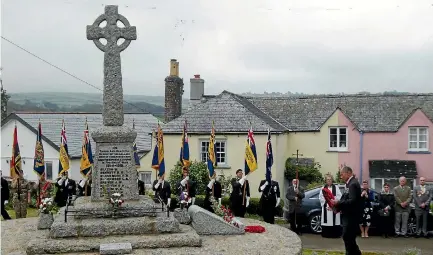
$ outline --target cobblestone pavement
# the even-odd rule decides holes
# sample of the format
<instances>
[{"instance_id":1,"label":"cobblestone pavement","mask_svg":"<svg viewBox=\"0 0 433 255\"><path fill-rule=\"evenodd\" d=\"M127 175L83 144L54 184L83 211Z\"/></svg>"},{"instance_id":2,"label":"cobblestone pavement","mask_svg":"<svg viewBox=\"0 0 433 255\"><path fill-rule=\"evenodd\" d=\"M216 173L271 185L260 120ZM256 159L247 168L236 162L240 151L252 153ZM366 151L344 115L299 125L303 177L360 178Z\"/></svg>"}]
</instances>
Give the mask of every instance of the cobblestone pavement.
<instances>
[{"instance_id":1,"label":"cobblestone pavement","mask_svg":"<svg viewBox=\"0 0 433 255\"><path fill-rule=\"evenodd\" d=\"M410 248L414 248L421 249L423 255L426 254L433 254L433 238L428 239L422 238L387 238L387 239L377 236L373 236L368 238L357 238L357 242L359 246L362 251L373 251L384 252L397 253ZM323 238L319 235L309 234L303 234L301 237L303 248L311 249L330 250L339 250L344 251L344 246L342 238L336 239Z\"/></svg>"}]
</instances>

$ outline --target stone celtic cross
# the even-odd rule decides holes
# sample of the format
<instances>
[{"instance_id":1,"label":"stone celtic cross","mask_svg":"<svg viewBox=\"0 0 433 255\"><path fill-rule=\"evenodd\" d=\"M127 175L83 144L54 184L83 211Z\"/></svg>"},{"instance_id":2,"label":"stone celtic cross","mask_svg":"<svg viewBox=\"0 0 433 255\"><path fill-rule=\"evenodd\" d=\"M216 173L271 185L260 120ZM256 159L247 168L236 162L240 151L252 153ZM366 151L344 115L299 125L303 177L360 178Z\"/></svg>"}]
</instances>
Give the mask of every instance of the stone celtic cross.
<instances>
[{"instance_id":1,"label":"stone celtic cross","mask_svg":"<svg viewBox=\"0 0 433 255\"><path fill-rule=\"evenodd\" d=\"M132 40L136 40L137 36L135 26L130 26L129 21L123 16L118 13L118 6L112 5L107 5L105 8L105 13L99 16L92 25L87 25L87 39L93 41L97 48L104 52L104 78L103 101L103 122L104 126L122 126L124 122L123 101L123 94L120 53L128 47ZM121 45L116 44L121 37L125 40ZM98 40L102 38L105 38L107 42L105 45ZM123 23L125 27L118 27L117 20ZM105 27L100 27L100 24L105 21L107 23Z\"/></svg>"}]
</instances>

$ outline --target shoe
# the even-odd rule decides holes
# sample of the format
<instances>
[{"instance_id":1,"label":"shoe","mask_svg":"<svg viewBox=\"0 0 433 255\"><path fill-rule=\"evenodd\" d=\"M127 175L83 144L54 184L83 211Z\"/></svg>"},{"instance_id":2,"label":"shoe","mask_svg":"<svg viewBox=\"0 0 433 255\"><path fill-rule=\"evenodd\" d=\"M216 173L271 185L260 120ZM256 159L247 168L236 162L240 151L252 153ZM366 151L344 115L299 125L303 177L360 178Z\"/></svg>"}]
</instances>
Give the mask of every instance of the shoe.
<instances>
[{"instance_id":1,"label":"shoe","mask_svg":"<svg viewBox=\"0 0 433 255\"><path fill-rule=\"evenodd\" d=\"M424 234L424 238L428 239L431 238L427 235L429 234L425 235Z\"/></svg>"},{"instance_id":2,"label":"shoe","mask_svg":"<svg viewBox=\"0 0 433 255\"><path fill-rule=\"evenodd\" d=\"M409 238L410 236L406 234L402 236L405 238Z\"/></svg>"},{"instance_id":3,"label":"shoe","mask_svg":"<svg viewBox=\"0 0 433 255\"><path fill-rule=\"evenodd\" d=\"M420 234L416 234L415 237L416 238L420 238L422 236Z\"/></svg>"}]
</instances>

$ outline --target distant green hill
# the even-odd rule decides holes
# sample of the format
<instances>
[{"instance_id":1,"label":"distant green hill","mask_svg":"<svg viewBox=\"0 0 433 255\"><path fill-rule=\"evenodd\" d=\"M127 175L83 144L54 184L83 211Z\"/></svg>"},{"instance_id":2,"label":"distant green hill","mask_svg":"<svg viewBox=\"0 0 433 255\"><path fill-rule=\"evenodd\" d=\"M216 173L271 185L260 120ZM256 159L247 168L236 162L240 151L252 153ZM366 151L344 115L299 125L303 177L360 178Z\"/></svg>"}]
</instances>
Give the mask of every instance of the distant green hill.
<instances>
[{"instance_id":1,"label":"distant green hill","mask_svg":"<svg viewBox=\"0 0 433 255\"><path fill-rule=\"evenodd\" d=\"M82 105L87 104L102 104L102 94L96 93L75 93L53 92L42 92L40 93L10 93L9 95L11 96L10 101L19 104L25 104L27 100L33 103L39 104L45 102L49 102L57 105L60 107L69 107ZM130 103L139 102L144 102L155 105L164 106L164 97L162 96L129 95L124 95L124 100Z\"/></svg>"},{"instance_id":2,"label":"distant green hill","mask_svg":"<svg viewBox=\"0 0 433 255\"><path fill-rule=\"evenodd\" d=\"M57 112L102 112L102 94L92 93L76 93L54 92L41 92L39 93L10 93L10 98L8 104L8 112L21 111L25 111L44 112L48 111ZM164 112L164 96L124 95L124 111L130 113L148 112L158 116L163 116ZM188 105L188 99L183 98L183 108L186 109Z\"/></svg>"}]
</instances>

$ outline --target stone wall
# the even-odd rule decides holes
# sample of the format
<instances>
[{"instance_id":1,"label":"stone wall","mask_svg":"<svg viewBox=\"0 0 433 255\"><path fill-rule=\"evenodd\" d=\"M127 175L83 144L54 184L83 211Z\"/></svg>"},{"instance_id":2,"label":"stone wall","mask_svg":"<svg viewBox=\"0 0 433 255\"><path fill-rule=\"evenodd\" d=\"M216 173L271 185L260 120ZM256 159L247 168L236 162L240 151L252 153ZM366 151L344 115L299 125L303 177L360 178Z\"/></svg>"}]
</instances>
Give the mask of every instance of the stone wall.
<instances>
[{"instance_id":1,"label":"stone wall","mask_svg":"<svg viewBox=\"0 0 433 255\"><path fill-rule=\"evenodd\" d=\"M182 112L182 96L184 91L183 88L184 84L182 79L177 76L168 76L165 80L165 121L166 123L180 116Z\"/></svg>"}]
</instances>

